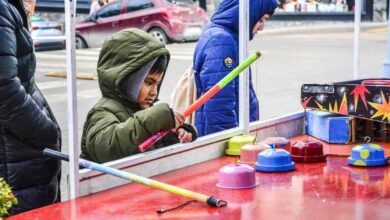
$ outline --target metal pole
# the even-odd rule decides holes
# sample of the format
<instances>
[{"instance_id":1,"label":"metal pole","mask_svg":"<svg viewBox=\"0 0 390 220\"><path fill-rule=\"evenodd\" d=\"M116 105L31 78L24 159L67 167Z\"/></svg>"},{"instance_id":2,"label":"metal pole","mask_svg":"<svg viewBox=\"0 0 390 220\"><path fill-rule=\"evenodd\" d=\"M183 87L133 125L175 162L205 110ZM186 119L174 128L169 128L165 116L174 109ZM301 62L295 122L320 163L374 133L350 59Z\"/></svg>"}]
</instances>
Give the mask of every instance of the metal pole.
<instances>
[{"instance_id":1,"label":"metal pole","mask_svg":"<svg viewBox=\"0 0 390 220\"><path fill-rule=\"evenodd\" d=\"M245 69L243 73L239 77L239 125L243 130L244 135L249 133L249 73L249 69ZM247 58L248 54L249 29L249 0L245 0L243 1L239 1L239 62L240 64Z\"/></svg>"},{"instance_id":2,"label":"metal pole","mask_svg":"<svg viewBox=\"0 0 390 220\"><path fill-rule=\"evenodd\" d=\"M353 75L354 79L358 79L359 77L359 48L360 30L361 14L361 10L362 0L357 0L355 1L354 16L354 59L353 66L354 64Z\"/></svg>"},{"instance_id":3,"label":"metal pole","mask_svg":"<svg viewBox=\"0 0 390 220\"><path fill-rule=\"evenodd\" d=\"M387 59L383 61L384 66L384 70L383 77L386 78L390 78L390 20L390 16L388 16L388 27L387 44ZM390 7L386 7L388 8L388 15L390 15ZM390 0L387 3L388 6L390 4Z\"/></svg>"},{"instance_id":4,"label":"metal pole","mask_svg":"<svg viewBox=\"0 0 390 220\"><path fill-rule=\"evenodd\" d=\"M67 114L68 120L68 148L70 160L69 167L70 200L78 197L79 193L79 163L78 158L79 154L78 139L78 129L77 106L77 98L76 75L76 67L75 44L75 10L76 0L65 0L65 29L66 35L67 79L67 96L68 110Z\"/></svg>"}]
</instances>

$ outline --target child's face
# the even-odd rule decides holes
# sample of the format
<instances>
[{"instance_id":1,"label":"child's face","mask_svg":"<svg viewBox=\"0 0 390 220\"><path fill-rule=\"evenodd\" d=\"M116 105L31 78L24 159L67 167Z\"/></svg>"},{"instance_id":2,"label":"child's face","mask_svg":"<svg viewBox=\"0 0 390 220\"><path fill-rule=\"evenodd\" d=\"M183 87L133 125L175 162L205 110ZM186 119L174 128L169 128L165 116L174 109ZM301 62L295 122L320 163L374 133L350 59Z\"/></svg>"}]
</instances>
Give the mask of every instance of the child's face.
<instances>
[{"instance_id":1,"label":"child's face","mask_svg":"<svg viewBox=\"0 0 390 220\"><path fill-rule=\"evenodd\" d=\"M139 94L137 102L141 107L142 109L146 109L150 107L152 105L158 94L158 87L160 84L162 80L163 74L153 73L155 72L150 72L144 81Z\"/></svg>"},{"instance_id":2,"label":"child's face","mask_svg":"<svg viewBox=\"0 0 390 220\"><path fill-rule=\"evenodd\" d=\"M269 18L269 16L270 15L266 14L257 22L252 31L252 35L254 36L256 35L258 31L262 31L264 28L266 22Z\"/></svg>"}]
</instances>

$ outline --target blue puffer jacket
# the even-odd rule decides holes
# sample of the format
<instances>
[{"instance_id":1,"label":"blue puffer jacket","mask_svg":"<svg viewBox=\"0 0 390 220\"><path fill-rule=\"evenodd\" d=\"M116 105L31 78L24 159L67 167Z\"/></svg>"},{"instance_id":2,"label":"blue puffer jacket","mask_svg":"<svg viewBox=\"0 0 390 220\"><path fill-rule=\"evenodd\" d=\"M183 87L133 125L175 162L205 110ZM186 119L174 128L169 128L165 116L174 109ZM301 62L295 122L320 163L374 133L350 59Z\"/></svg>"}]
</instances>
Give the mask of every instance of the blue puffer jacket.
<instances>
[{"instance_id":1,"label":"blue puffer jacket","mask_svg":"<svg viewBox=\"0 0 390 220\"><path fill-rule=\"evenodd\" d=\"M239 20L239 0L223 0L208 25L202 34L195 49L193 67L194 65L196 88L197 86L197 96L198 98L234 69L238 64L238 42ZM201 107L196 113L195 122L199 136L202 136L220 131L238 126L238 107L239 81L237 77L221 91ZM250 39L253 39L252 29L262 16L276 8L277 4L277 0L250 0L250 10L249 14L250 18L249 30ZM259 104L250 79L250 121L254 121L259 119Z\"/></svg>"}]
</instances>

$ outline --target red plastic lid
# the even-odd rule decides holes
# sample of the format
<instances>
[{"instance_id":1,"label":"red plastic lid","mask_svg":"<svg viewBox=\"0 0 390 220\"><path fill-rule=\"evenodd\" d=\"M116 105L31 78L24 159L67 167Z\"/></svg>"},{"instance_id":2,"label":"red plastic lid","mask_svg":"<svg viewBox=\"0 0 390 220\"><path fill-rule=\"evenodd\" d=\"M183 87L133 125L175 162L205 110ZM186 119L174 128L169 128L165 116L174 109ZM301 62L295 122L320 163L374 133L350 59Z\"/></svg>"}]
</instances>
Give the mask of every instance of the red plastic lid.
<instances>
[{"instance_id":1,"label":"red plastic lid","mask_svg":"<svg viewBox=\"0 0 390 220\"><path fill-rule=\"evenodd\" d=\"M323 147L321 143L316 141L312 141L307 140L303 141L300 141L295 143L291 148L292 160L296 162L320 162L325 161L326 157L323 152Z\"/></svg>"}]
</instances>

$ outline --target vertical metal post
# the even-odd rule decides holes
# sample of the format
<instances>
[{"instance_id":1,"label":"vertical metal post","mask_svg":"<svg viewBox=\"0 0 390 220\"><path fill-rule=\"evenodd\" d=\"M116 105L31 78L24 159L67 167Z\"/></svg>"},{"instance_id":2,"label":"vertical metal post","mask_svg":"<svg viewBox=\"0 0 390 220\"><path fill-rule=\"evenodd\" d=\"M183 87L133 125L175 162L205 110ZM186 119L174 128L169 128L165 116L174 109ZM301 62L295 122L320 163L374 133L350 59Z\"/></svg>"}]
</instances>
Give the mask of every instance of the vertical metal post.
<instances>
[{"instance_id":1,"label":"vertical metal post","mask_svg":"<svg viewBox=\"0 0 390 220\"><path fill-rule=\"evenodd\" d=\"M387 47L387 59L383 62L384 66L384 70L383 77L386 78L390 78L390 15L388 18L388 24ZM389 16L390 14L390 7L387 7L389 11L388 12ZM390 4L390 0L387 3L388 6Z\"/></svg>"},{"instance_id":2,"label":"vertical metal post","mask_svg":"<svg viewBox=\"0 0 390 220\"><path fill-rule=\"evenodd\" d=\"M249 70L247 67L239 77L239 125L243 130L244 135L249 133L249 108L250 110L249 103ZM248 52L249 30L249 0L239 1L239 63L242 63L248 56Z\"/></svg>"},{"instance_id":3,"label":"vertical metal post","mask_svg":"<svg viewBox=\"0 0 390 220\"><path fill-rule=\"evenodd\" d=\"M78 128L77 105L76 69L75 44L75 12L76 0L65 0L65 25L66 45L67 79L67 96L68 110L67 114L68 120L68 137L69 165L69 169L70 199L78 197L79 193L79 172L78 157L79 153L78 140Z\"/></svg>"},{"instance_id":4,"label":"vertical metal post","mask_svg":"<svg viewBox=\"0 0 390 220\"><path fill-rule=\"evenodd\" d=\"M360 61L359 54L359 48L360 32L361 14L361 10L362 0L357 0L355 1L354 16L354 59L353 66L354 64L353 72L354 70L353 75L354 79L358 79L359 77L359 65Z\"/></svg>"}]
</instances>

